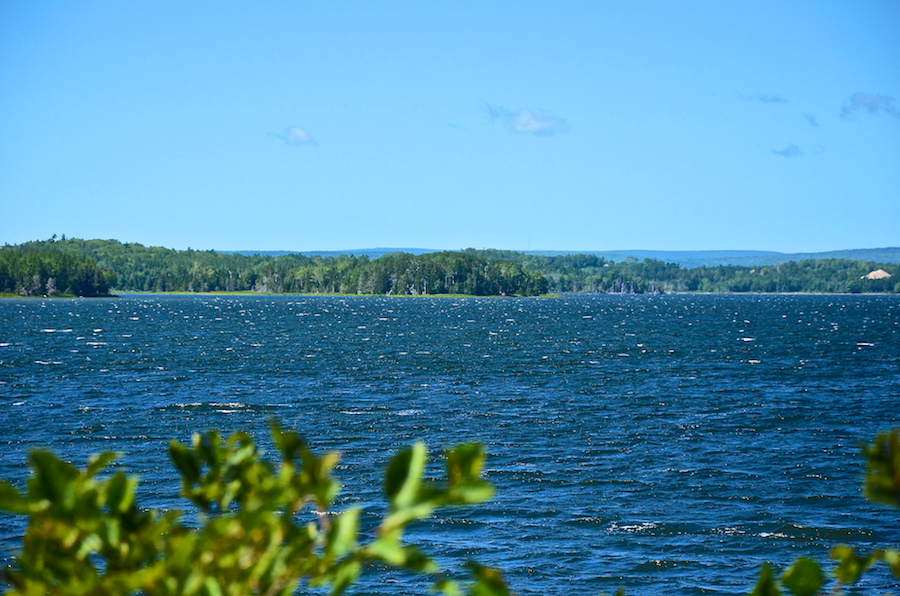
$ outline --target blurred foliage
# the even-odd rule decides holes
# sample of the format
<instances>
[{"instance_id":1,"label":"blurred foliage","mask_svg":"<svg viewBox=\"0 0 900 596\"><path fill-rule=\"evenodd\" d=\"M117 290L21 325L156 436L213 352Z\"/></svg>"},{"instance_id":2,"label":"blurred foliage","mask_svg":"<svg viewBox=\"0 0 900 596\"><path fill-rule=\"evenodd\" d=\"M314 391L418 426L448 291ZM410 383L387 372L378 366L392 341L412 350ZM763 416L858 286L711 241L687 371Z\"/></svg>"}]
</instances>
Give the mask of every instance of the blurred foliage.
<instances>
[{"instance_id":1,"label":"blurred foliage","mask_svg":"<svg viewBox=\"0 0 900 596\"><path fill-rule=\"evenodd\" d=\"M138 480L119 471L103 478L98 477L117 456L107 453L91 458L83 471L43 450L31 454L32 475L24 495L7 482L0 482L0 510L29 517L22 550L12 567L3 571L12 595L273 595L288 596L301 586L324 586L333 594L341 594L369 565L400 569L430 577L433 591L450 596L504 596L510 594L500 572L472 561L465 564L472 579L462 583L443 572L418 546L403 541L406 526L431 515L439 507L477 504L491 498L494 488L481 477L485 456L482 445L464 444L444 452L445 476L441 481L426 479L427 450L421 441L395 455L386 466L383 488L390 508L373 532L360 531L360 509L354 506L338 513L334 508L340 486L331 474L340 459L336 452L317 457L297 434L284 432L273 422L271 437L281 459L277 467L262 458L250 436L237 432L224 441L215 431L193 436L191 446L172 441L169 453L182 478L182 495L200 511L197 525L182 524L182 511L161 512L139 508L135 496ZM900 441L897 428L862 446L868 464L863 492L872 501L900 508ZM780 574L766 563L750 596L815 596L830 586L819 562L802 556ZM900 580L900 551L886 547L860 554L848 545L838 545L829 554L835 562L829 594L841 594L842 586L853 586L873 566L883 561Z\"/></svg>"},{"instance_id":2,"label":"blurred foliage","mask_svg":"<svg viewBox=\"0 0 900 596\"><path fill-rule=\"evenodd\" d=\"M509 593L499 572L470 561L467 565L471 580L462 583L443 573L424 551L402 540L406 526L429 515L438 507L475 504L492 497L493 487L480 477L485 456L481 445L464 445L445 451L446 478L441 482L426 479L427 450L421 442L395 455L386 468L384 488L390 507L374 532L360 531L360 508L353 507L337 513L334 508L340 486L331 474L340 457L335 453L316 456L298 435L280 430L273 422L272 437L280 458L277 466L263 459L254 442L245 433L235 433L224 441L216 432L193 436L191 446L172 441L169 453L182 478L182 495L200 510L197 524L182 523L182 511L143 510L136 501L137 479L118 472L101 477L116 456L108 453L93 457L82 471L43 450L31 454L33 472L24 495L7 482L0 483L0 509L29 517L22 550L12 567L4 571L10 595L251 595L291 595L300 586L322 586L340 595L370 565L403 569L430 577L435 591L446 595L503 596Z\"/></svg>"},{"instance_id":3,"label":"blurred foliage","mask_svg":"<svg viewBox=\"0 0 900 596\"><path fill-rule=\"evenodd\" d=\"M874 502L900 508L900 441L897 428L890 432L878 434L873 444L862 444L862 452L867 461L867 469L863 490L866 497ZM783 594L782 588L796 596L812 596L823 593L826 584L825 575L820 565L812 559L801 556L777 578L770 565L764 565L751 596L773 596ZM841 594L841 587L855 585L867 570L880 561L889 565L894 576L900 580L900 551L893 549L876 549L868 553L857 553L851 546L839 545L830 550L830 557L838 563L832 572L835 580L829 594Z\"/></svg>"}]
</instances>

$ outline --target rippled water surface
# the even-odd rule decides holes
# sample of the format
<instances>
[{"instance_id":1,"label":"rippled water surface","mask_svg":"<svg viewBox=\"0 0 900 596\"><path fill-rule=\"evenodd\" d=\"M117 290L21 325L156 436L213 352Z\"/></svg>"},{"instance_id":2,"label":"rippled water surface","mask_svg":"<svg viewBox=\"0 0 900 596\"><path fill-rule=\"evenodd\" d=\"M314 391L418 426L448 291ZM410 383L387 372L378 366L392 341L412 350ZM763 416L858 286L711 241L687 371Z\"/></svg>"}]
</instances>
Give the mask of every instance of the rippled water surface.
<instances>
[{"instance_id":1,"label":"rippled water surface","mask_svg":"<svg viewBox=\"0 0 900 596\"><path fill-rule=\"evenodd\" d=\"M827 561L828 548L840 542L866 547L900 542L900 513L869 504L861 497L858 443L900 423L900 299L890 296L617 296L517 299L139 296L114 299L0 300L0 477L24 483L28 449L44 445L79 463L100 450L122 451L127 469L141 476L142 504L155 507L184 506L166 449L169 438L185 440L197 429L247 430L265 445L270 417L303 434L320 450L342 450L343 506L359 503L369 515L381 514L380 473L391 453L421 437L434 448L474 439L485 443L490 454L487 476L499 489L493 502L474 509L442 511L411 534L448 566L471 556L504 569L517 594L595 594L625 586L630 594L731 594L748 592L763 560L783 566L802 553ZM356 593L404 594L416 587L406 575L375 574ZM17 519L1 516L2 557L7 563L22 525ZM894 585L890 575L880 571L861 589L866 593Z\"/></svg>"}]
</instances>

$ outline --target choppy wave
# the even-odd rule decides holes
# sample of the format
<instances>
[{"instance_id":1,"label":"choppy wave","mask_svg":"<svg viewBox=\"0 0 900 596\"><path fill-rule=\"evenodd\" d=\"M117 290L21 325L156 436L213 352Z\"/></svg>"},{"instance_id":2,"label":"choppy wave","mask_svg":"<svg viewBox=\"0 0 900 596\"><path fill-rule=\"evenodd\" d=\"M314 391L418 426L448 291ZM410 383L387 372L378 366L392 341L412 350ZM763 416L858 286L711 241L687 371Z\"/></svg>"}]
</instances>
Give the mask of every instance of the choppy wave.
<instances>
[{"instance_id":1,"label":"choppy wave","mask_svg":"<svg viewBox=\"0 0 900 596\"><path fill-rule=\"evenodd\" d=\"M827 561L828 548L843 541L862 547L900 541L900 523L894 513L867 503L860 494L859 442L900 421L900 300L891 296L616 296L494 300L279 297L151 297L72 301L0 300L0 408L1 476L21 483L27 474L27 452L35 446L50 446L76 463L102 449L124 452L124 465L141 476L142 502L165 509L182 506L166 445L208 428L249 431L267 447L269 419L299 432L319 450L341 450L342 507L358 502L367 517L383 512L380 473L394 451L423 438L436 454L449 444L481 440L489 452L485 475L498 487L494 501L474 509L443 511L413 528L412 534L442 561L472 557L505 568L517 594L595 594L626 586L629 594L728 594L749 592L763 560L784 566L802 553ZM360 590L372 594L404 594L413 585L391 574L378 574ZM893 583L887 573L873 576L863 591L883 591ZM0 539L21 532L21 523L0 516Z\"/></svg>"}]
</instances>

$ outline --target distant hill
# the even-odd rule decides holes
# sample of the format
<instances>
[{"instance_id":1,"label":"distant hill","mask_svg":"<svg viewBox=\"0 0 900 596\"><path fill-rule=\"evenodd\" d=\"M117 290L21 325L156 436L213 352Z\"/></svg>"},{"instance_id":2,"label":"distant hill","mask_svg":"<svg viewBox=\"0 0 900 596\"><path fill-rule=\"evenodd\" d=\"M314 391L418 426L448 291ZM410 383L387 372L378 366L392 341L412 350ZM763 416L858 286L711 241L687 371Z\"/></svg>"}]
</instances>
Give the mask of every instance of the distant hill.
<instances>
[{"instance_id":1,"label":"distant hill","mask_svg":"<svg viewBox=\"0 0 900 596\"><path fill-rule=\"evenodd\" d=\"M216 251L222 254L238 254L248 256L260 255L261 256L277 257L292 254L297 254L308 257L338 257L342 255L360 257L364 256L374 259L387 254L399 252L416 255L420 255L442 251L438 249L408 248L370 248L368 249L361 249L330 251L272 251L250 250L226 251Z\"/></svg>"},{"instance_id":2,"label":"distant hill","mask_svg":"<svg viewBox=\"0 0 900 596\"><path fill-rule=\"evenodd\" d=\"M574 254L592 254L616 262L621 262L630 257L640 260L647 258L656 259L669 263L674 263L686 268L725 265L755 266L772 265L794 261L829 259L842 259L896 264L900 262L900 247L888 247L886 248L860 249L804 253L783 253L768 251L654 251L642 250L620 251L530 251L526 253L547 256Z\"/></svg>"},{"instance_id":3,"label":"distant hill","mask_svg":"<svg viewBox=\"0 0 900 596\"><path fill-rule=\"evenodd\" d=\"M900 263L900 247L885 247L887 248L853 249L835 251L804 253L784 253L769 251L747 251L737 250L705 251L662 251L640 250L592 251L519 251L525 254L540 256L553 256L583 254L594 255L613 262L623 262L630 257L640 261L646 258L656 259L668 263L674 263L686 268L725 265L753 266L772 265L794 261L825 259L843 259L896 264ZM365 256L373 259L389 253L400 252L416 255L439 252L439 249L412 248L370 248L364 249L329 251L256 251L252 250L230 251L217 251L226 254L257 255L275 257L291 254L298 254L309 257L337 257L342 255Z\"/></svg>"},{"instance_id":4,"label":"distant hill","mask_svg":"<svg viewBox=\"0 0 900 596\"><path fill-rule=\"evenodd\" d=\"M770 251L723 250L711 251L663 251L641 250L620 250L616 251L530 251L526 254L534 254L542 256L554 256L574 254L591 254L615 262L622 262L632 258L640 261L646 258L655 259L668 263L674 263L684 267L714 266L718 265L741 264L756 265L764 262L769 263L786 262L793 259L787 258L780 260L786 254Z\"/></svg>"}]
</instances>

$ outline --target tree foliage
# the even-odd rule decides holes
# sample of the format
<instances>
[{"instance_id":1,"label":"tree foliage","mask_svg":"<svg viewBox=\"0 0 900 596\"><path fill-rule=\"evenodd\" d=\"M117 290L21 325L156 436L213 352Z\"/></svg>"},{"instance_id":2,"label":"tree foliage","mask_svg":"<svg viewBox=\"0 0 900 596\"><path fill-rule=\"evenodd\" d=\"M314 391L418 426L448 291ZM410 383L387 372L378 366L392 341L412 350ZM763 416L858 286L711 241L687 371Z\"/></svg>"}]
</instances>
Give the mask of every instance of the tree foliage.
<instances>
[{"instance_id":1,"label":"tree foliage","mask_svg":"<svg viewBox=\"0 0 900 596\"><path fill-rule=\"evenodd\" d=\"M481 445L462 445L444 453L446 476L441 482L425 478L427 451L421 442L395 455L386 468L384 488L390 509L370 535L361 530L361 510L356 507L335 511L339 486L332 473L340 457L334 452L317 457L297 434L282 431L273 422L272 435L280 460L277 465L263 459L252 439L239 431L225 441L215 432L194 435L190 446L172 441L169 453L182 478L182 495L199 511L198 524L185 523L182 511L161 512L141 508L136 499L137 479L120 472L100 477L116 456L110 452L91 458L83 471L43 450L31 454L32 475L24 495L7 482L0 483L0 509L29 517L21 553L12 568L5 570L10 595L242 595L290 595L301 585L327 587L331 594L341 594L368 566L376 565L408 570L432 578L434 589L446 595L501 596L509 593L499 572L470 561L467 565L472 579L463 585L448 576L419 548L403 541L406 526L431 514L438 507L476 504L492 497L493 487L480 477L485 456Z\"/></svg>"},{"instance_id":2,"label":"tree foliage","mask_svg":"<svg viewBox=\"0 0 900 596\"><path fill-rule=\"evenodd\" d=\"M52 247L37 249L30 247L15 247L5 246L0 248L0 293L13 293L25 296L44 295L104 296L109 294L109 290L116 282L115 276L109 272L98 267L93 260L85 256L75 255Z\"/></svg>"},{"instance_id":3,"label":"tree foliage","mask_svg":"<svg viewBox=\"0 0 900 596\"><path fill-rule=\"evenodd\" d=\"M708 266L685 268L656 259L647 258L640 261L631 257L619 262L610 261L596 255L584 254L545 256L508 251L467 249L467 252L493 258L502 258L521 265L527 270L540 272L548 279L549 291L555 293L664 293L668 292L757 293L809 292L813 293L868 293L879 292L900 293L900 265L844 259L824 259L806 260L752 267L731 265ZM876 269L882 269L891 274L890 278L870 280L863 277Z\"/></svg>"},{"instance_id":4,"label":"tree foliage","mask_svg":"<svg viewBox=\"0 0 900 596\"><path fill-rule=\"evenodd\" d=\"M193 292L255 291L265 293L330 293L376 295L415 295L460 294L479 296L531 296L547 293L547 283L542 274L528 271L517 263L461 252L439 252L420 255L398 252L387 254L377 259L344 255L337 257L305 256L297 254L278 256L232 254L190 250L183 251L118 242L114 240L69 240L32 242L21 246L32 252L50 248L93 260L101 267L115 272L118 280L117 289L122 291Z\"/></svg>"}]
</instances>

